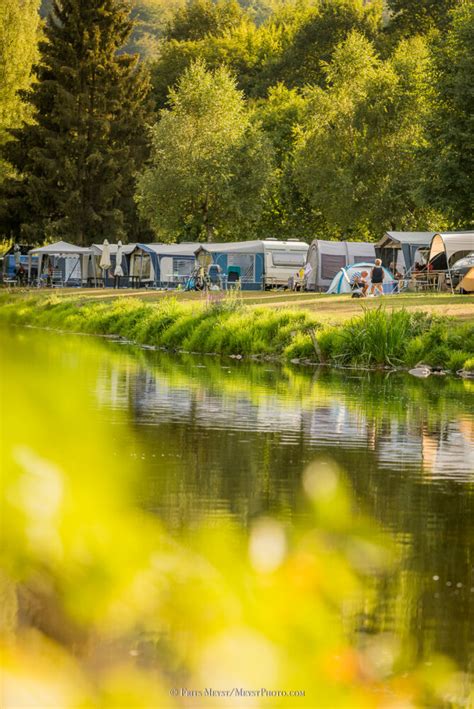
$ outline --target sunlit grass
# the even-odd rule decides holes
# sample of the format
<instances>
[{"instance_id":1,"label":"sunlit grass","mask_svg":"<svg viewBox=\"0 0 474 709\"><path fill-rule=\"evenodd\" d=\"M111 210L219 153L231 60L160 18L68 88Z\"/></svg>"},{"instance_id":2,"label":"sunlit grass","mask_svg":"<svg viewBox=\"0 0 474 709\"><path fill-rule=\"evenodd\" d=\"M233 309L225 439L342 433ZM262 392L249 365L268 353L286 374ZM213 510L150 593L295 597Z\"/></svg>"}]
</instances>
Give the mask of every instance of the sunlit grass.
<instances>
[{"instance_id":1,"label":"sunlit grass","mask_svg":"<svg viewBox=\"0 0 474 709\"><path fill-rule=\"evenodd\" d=\"M383 304L363 308L359 314L340 324L323 325L312 312L302 309L249 306L238 296L231 294L214 302L203 300L193 302L167 297L156 303L148 303L141 299L121 298L109 301L59 297L55 294L47 298L40 296L15 297L4 295L0 298L0 319L17 325L24 324L119 337L145 345L203 353L214 353L222 355L277 357L286 360L308 360L321 364L379 367L412 367L420 363L457 372L474 355L474 322L464 324L417 310L391 309Z\"/></svg>"}]
</instances>

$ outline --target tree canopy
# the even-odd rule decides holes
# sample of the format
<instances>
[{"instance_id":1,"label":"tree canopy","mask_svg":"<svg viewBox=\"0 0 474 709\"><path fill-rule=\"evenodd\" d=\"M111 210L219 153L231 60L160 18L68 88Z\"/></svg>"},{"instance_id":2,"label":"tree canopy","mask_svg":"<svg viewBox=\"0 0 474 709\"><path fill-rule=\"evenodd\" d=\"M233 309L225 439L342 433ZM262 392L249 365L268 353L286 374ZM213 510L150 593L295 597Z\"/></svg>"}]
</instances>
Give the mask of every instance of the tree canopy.
<instances>
[{"instance_id":1,"label":"tree canopy","mask_svg":"<svg viewBox=\"0 0 474 709\"><path fill-rule=\"evenodd\" d=\"M161 239L172 240L177 238L196 239L227 239L242 233L258 215L272 168L270 145L259 127L252 124L242 94L236 87L235 82L226 69L208 70L203 62L198 61L185 71L177 86L170 94L170 107L161 111L159 122L152 127L152 162L139 177L137 198L141 214L148 219L154 231Z\"/></svg>"},{"instance_id":2,"label":"tree canopy","mask_svg":"<svg viewBox=\"0 0 474 709\"><path fill-rule=\"evenodd\" d=\"M357 32L353 32L336 50L332 62L325 69L327 88L314 88L310 95L310 119L301 129L295 153L295 166L298 184L330 224L344 231L362 236L388 228L408 230L426 222L427 216L423 209L419 210L416 188L420 178L417 155L423 144L423 120L429 108L427 78L428 54L423 40L417 39L402 44L389 61L383 61L378 57L372 44Z\"/></svg>"},{"instance_id":3,"label":"tree canopy","mask_svg":"<svg viewBox=\"0 0 474 709\"><path fill-rule=\"evenodd\" d=\"M0 147L4 180L0 216L2 232L29 233L39 240L58 234L82 242L106 234L144 240L151 236L138 216L145 214L155 233L164 239L268 236L341 238L346 236L377 238L385 227L423 230L473 226L473 152L474 0L55 0L41 0L42 17L52 10L34 73L38 20L35 10L37 0L4 0L0 12L0 66L6 78L0 88ZM203 115L184 99L200 95ZM149 136L155 144L152 159L147 163ZM200 90L189 88L199 75L204 82ZM213 199L203 199L204 184L212 191ZM231 121L241 122L236 134ZM253 169L258 158L262 171Z\"/></svg>"},{"instance_id":4,"label":"tree canopy","mask_svg":"<svg viewBox=\"0 0 474 709\"><path fill-rule=\"evenodd\" d=\"M20 126L22 122L31 119L32 110L30 105L25 101L21 92L29 89L33 78L32 67L38 56L39 20L38 9L40 0L3 0L0 4L0 146L5 144L11 138L10 131ZM11 165L0 159L0 184L11 171Z\"/></svg>"},{"instance_id":5,"label":"tree canopy","mask_svg":"<svg viewBox=\"0 0 474 709\"><path fill-rule=\"evenodd\" d=\"M467 225L474 227L474 3L468 2L461 5L453 14L452 26L446 34L439 37L433 48L433 63L432 74L435 110L429 114L426 150L422 160L426 170L425 191L427 199L447 214L451 223L457 226Z\"/></svg>"}]
</instances>

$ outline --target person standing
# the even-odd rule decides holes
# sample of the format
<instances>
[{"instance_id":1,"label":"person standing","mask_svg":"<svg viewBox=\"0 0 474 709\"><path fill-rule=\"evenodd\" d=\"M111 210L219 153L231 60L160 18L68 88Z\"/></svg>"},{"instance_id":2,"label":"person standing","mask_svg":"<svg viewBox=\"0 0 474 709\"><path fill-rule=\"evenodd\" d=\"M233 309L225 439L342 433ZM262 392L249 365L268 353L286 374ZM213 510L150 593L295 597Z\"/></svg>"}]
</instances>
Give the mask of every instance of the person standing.
<instances>
[{"instance_id":1,"label":"person standing","mask_svg":"<svg viewBox=\"0 0 474 709\"><path fill-rule=\"evenodd\" d=\"M370 294L374 296L376 291L381 295L383 295L383 291L384 271L382 265L381 259L376 259L375 264L371 271L371 289Z\"/></svg>"}]
</instances>

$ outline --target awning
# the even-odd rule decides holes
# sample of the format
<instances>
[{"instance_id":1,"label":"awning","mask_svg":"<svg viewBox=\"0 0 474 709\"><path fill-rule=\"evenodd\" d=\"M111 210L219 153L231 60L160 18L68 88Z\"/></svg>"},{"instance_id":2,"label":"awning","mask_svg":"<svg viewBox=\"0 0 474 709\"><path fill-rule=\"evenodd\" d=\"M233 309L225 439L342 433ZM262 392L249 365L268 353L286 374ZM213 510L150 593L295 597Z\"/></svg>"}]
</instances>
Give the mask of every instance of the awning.
<instances>
[{"instance_id":1,"label":"awning","mask_svg":"<svg viewBox=\"0 0 474 709\"><path fill-rule=\"evenodd\" d=\"M474 252L474 231L468 232L456 232L438 233L434 235L431 242L429 258L430 262L438 256L444 253L448 267L452 266L455 260L459 259L471 252Z\"/></svg>"}]
</instances>

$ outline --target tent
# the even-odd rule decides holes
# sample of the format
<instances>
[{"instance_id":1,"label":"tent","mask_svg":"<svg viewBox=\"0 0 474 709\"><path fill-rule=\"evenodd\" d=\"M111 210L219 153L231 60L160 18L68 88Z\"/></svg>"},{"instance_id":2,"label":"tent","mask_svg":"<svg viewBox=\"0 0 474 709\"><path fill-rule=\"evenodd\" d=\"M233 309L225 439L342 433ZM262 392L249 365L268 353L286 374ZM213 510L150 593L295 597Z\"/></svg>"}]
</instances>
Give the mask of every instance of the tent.
<instances>
[{"instance_id":1,"label":"tent","mask_svg":"<svg viewBox=\"0 0 474 709\"><path fill-rule=\"evenodd\" d=\"M373 264L376 257L375 244L367 242L329 241L314 239L308 250L305 272L305 290L321 290L329 287L334 277L342 267L356 263L369 261Z\"/></svg>"},{"instance_id":2,"label":"tent","mask_svg":"<svg viewBox=\"0 0 474 709\"><path fill-rule=\"evenodd\" d=\"M91 248L92 254L90 261L88 273L88 278L92 280L92 279L100 277L103 275L99 266L103 250L103 243L98 244L92 244ZM136 243L131 243L122 245L122 255L121 264L124 276L128 276L129 272L130 256L136 247ZM109 244L109 248L111 263L112 264L111 271L115 270L116 265L116 257L118 248L118 244Z\"/></svg>"},{"instance_id":3,"label":"tent","mask_svg":"<svg viewBox=\"0 0 474 709\"><path fill-rule=\"evenodd\" d=\"M399 232L392 231L384 233L384 235L376 245L380 252L380 256L385 266L393 262L400 268L398 257L399 251L403 256L404 264L406 272L411 271L414 266L417 259L416 255L420 250L428 252L435 232Z\"/></svg>"},{"instance_id":4,"label":"tent","mask_svg":"<svg viewBox=\"0 0 474 709\"><path fill-rule=\"evenodd\" d=\"M458 285L459 290L464 293L474 293L474 266L467 271Z\"/></svg>"},{"instance_id":5,"label":"tent","mask_svg":"<svg viewBox=\"0 0 474 709\"><path fill-rule=\"evenodd\" d=\"M363 270L370 272L374 265L372 262L363 262L341 268L334 278L326 294L339 294L350 293L352 292L351 283L356 275L360 275ZM396 282L388 269L384 268L384 292L392 293Z\"/></svg>"},{"instance_id":6,"label":"tent","mask_svg":"<svg viewBox=\"0 0 474 709\"><path fill-rule=\"evenodd\" d=\"M474 231L466 232L452 232L438 233L434 234L430 245L429 258L429 262L435 270L443 270L450 269L455 262L474 251Z\"/></svg>"},{"instance_id":7,"label":"tent","mask_svg":"<svg viewBox=\"0 0 474 709\"><path fill-rule=\"evenodd\" d=\"M248 241L213 243L185 242L177 244L137 244L131 255L130 262L130 276L142 283L146 283L156 285L174 285L187 281L197 263L206 267L214 263L220 266L222 273L227 274L229 267L239 267L242 279L242 288L247 289L260 289L267 285L287 284L289 278L304 266L308 245L304 242L290 239L285 241L274 239Z\"/></svg>"},{"instance_id":8,"label":"tent","mask_svg":"<svg viewBox=\"0 0 474 709\"><path fill-rule=\"evenodd\" d=\"M45 258L54 263L61 271L64 284L77 285L87 280L89 263L92 253L90 248L82 247L62 241L53 244L49 244L45 246L32 249L28 253L28 280L31 280L32 259L35 255L38 259L37 271L39 279L42 273L44 260Z\"/></svg>"}]
</instances>

